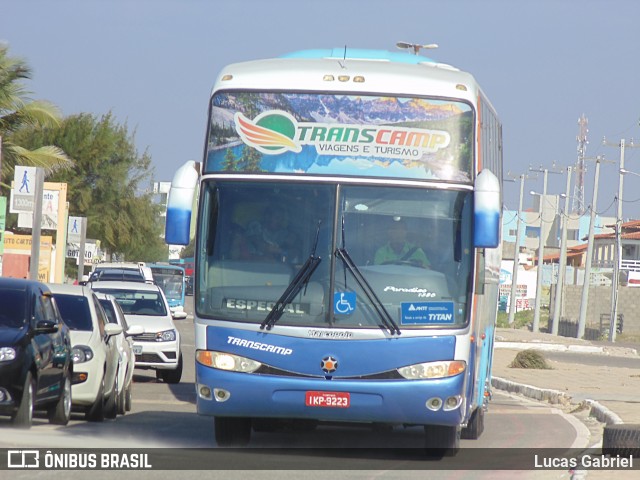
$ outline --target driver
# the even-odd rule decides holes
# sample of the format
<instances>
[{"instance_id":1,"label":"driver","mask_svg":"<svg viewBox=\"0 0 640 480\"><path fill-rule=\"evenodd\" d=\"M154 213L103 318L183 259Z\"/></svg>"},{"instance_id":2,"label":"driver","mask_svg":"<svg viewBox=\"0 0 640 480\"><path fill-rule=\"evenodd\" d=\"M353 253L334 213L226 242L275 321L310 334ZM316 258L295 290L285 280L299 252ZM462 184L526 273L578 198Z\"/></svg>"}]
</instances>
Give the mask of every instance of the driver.
<instances>
[{"instance_id":1,"label":"driver","mask_svg":"<svg viewBox=\"0 0 640 480\"><path fill-rule=\"evenodd\" d=\"M424 268L428 268L430 263L422 249L407 240L407 228L405 222L401 219L396 221L395 219L388 228L388 234L389 238L388 242L376 251L374 259L374 264L379 264L402 263L402 262L411 263Z\"/></svg>"}]
</instances>

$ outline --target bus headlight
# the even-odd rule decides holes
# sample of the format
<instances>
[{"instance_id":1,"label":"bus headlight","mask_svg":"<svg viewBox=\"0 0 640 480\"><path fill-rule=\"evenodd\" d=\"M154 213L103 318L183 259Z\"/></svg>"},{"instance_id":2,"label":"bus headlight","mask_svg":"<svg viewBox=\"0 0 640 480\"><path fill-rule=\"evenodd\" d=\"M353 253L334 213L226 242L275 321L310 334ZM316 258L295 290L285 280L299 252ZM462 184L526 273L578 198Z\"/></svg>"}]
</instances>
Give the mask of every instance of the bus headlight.
<instances>
[{"instance_id":1,"label":"bus headlight","mask_svg":"<svg viewBox=\"0 0 640 480\"><path fill-rule=\"evenodd\" d=\"M431 379L451 377L459 374L465 371L467 362L454 360L455 361L446 361L428 362L402 367L396 370L405 378L411 380Z\"/></svg>"},{"instance_id":2,"label":"bus headlight","mask_svg":"<svg viewBox=\"0 0 640 480\"><path fill-rule=\"evenodd\" d=\"M198 350L196 353L196 360L203 365L222 370L249 373L256 371L262 365L261 363L245 357L222 352L203 350Z\"/></svg>"}]
</instances>

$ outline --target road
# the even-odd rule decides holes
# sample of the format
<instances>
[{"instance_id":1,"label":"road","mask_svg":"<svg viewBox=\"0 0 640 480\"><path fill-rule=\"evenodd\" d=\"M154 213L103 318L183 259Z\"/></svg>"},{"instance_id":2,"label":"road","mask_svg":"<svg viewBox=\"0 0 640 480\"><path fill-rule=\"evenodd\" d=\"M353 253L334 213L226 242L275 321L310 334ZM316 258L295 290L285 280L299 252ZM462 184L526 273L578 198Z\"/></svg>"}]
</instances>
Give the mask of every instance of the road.
<instances>
[{"instance_id":1,"label":"road","mask_svg":"<svg viewBox=\"0 0 640 480\"><path fill-rule=\"evenodd\" d=\"M261 470L266 477L282 469L304 470L306 479L311 471L351 470L355 479L361 470L376 470L378 476L393 476L391 472L406 475L412 470L455 465L456 459L448 458L425 463L420 447L423 442L423 429L418 427L383 430L327 425L310 432L254 433L249 449L236 450L218 449L204 453L178 450L167 453L167 457L175 457L176 467L211 469L211 459L215 459L215 467L234 471L240 468ZM133 451L149 448L215 448L212 418L198 416L195 411L194 363L186 360L182 383L174 385L157 382L153 371L137 371L134 377L133 410L125 415L102 423L90 423L75 415L67 427L50 426L44 418L36 418L31 431L11 430L7 419L0 419L0 448L93 448L98 449L127 448ZM485 432L479 440L461 440L462 449L502 449L583 448L590 445L589 430L574 417L548 405L496 392L485 422ZM192 320L176 321L182 336L182 346L185 359L194 359L194 338ZM116 472L91 472L110 478L115 478ZM487 478L500 478L501 472L487 471ZM438 473L434 478L450 478L445 471ZM541 472L528 472L536 479ZM483 478L480 472L470 478Z\"/></svg>"}]
</instances>

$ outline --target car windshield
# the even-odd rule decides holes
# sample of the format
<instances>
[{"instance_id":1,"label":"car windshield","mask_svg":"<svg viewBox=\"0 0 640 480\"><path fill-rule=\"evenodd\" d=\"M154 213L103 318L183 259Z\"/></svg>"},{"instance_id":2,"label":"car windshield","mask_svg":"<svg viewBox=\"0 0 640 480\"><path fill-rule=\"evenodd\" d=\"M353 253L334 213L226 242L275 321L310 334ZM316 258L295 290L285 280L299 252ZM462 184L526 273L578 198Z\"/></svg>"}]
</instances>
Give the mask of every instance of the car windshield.
<instances>
[{"instance_id":1,"label":"car windshield","mask_svg":"<svg viewBox=\"0 0 640 480\"><path fill-rule=\"evenodd\" d=\"M117 324L118 323L115 310L113 305L111 301L104 299L100 299L99 301L105 312L109 323Z\"/></svg>"},{"instance_id":2,"label":"car windshield","mask_svg":"<svg viewBox=\"0 0 640 480\"><path fill-rule=\"evenodd\" d=\"M158 291L141 290L109 289L93 289L99 292L111 294L116 300L125 314L132 315L165 316L167 312L162 296Z\"/></svg>"},{"instance_id":3,"label":"car windshield","mask_svg":"<svg viewBox=\"0 0 640 480\"><path fill-rule=\"evenodd\" d=\"M71 330L92 331L93 327L89 305L86 297L75 295L55 294L54 296L64 322Z\"/></svg>"},{"instance_id":4,"label":"car windshield","mask_svg":"<svg viewBox=\"0 0 640 480\"><path fill-rule=\"evenodd\" d=\"M26 317L26 291L22 290L0 290L0 305L2 305L0 312L0 328L4 327L9 328L19 328L24 325Z\"/></svg>"},{"instance_id":5,"label":"car windshield","mask_svg":"<svg viewBox=\"0 0 640 480\"><path fill-rule=\"evenodd\" d=\"M135 281L144 282L145 278L140 270L128 269L111 268L107 269L100 269L93 272L90 278L90 281Z\"/></svg>"}]
</instances>

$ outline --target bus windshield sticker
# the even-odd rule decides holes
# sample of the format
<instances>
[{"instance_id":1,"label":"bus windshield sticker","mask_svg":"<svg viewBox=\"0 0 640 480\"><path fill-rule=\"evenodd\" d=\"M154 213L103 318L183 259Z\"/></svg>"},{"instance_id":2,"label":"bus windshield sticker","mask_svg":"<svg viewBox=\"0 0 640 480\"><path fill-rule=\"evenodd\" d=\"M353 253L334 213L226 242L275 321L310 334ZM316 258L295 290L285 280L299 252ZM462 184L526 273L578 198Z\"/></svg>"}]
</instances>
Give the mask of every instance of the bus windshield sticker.
<instances>
[{"instance_id":1,"label":"bus windshield sticker","mask_svg":"<svg viewBox=\"0 0 640 480\"><path fill-rule=\"evenodd\" d=\"M446 324L453 324L455 319L454 314L454 306L453 302L409 302L401 304L401 324L406 325L423 325Z\"/></svg>"},{"instance_id":2,"label":"bus windshield sticker","mask_svg":"<svg viewBox=\"0 0 640 480\"><path fill-rule=\"evenodd\" d=\"M271 311L276 303L275 301L256 300L244 299L238 299L226 298L223 303L227 309L266 312ZM310 310L310 304L294 303L290 303L285 307L284 312L291 314L301 314L299 315L309 314Z\"/></svg>"},{"instance_id":3,"label":"bus windshield sticker","mask_svg":"<svg viewBox=\"0 0 640 480\"><path fill-rule=\"evenodd\" d=\"M425 98L289 93L218 92L213 96L208 145L204 173L271 172L297 174L331 174L420 179L434 179L468 183L472 182L474 112L472 106L464 101Z\"/></svg>"},{"instance_id":4,"label":"bus windshield sticker","mask_svg":"<svg viewBox=\"0 0 640 480\"><path fill-rule=\"evenodd\" d=\"M338 315L339 314L345 315L346 314L350 314L354 312L356 307L356 292L334 292L334 314Z\"/></svg>"},{"instance_id":5,"label":"bus windshield sticker","mask_svg":"<svg viewBox=\"0 0 640 480\"><path fill-rule=\"evenodd\" d=\"M415 293L418 297L425 298L431 298L436 297L436 293L430 291L424 288L416 287L407 288L405 287L386 286L383 291L385 292L400 293Z\"/></svg>"}]
</instances>

